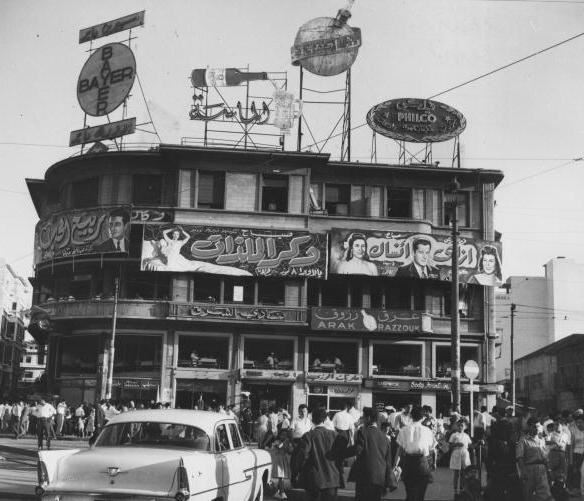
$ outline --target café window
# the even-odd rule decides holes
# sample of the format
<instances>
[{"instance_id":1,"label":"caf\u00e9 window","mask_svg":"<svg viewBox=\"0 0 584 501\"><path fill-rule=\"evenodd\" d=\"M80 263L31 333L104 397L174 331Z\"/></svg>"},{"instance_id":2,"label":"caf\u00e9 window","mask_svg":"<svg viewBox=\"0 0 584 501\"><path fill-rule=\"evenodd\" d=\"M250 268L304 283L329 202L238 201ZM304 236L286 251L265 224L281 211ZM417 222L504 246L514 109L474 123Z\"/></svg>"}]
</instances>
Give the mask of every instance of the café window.
<instances>
[{"instance_id":1,"label":"caf\u00e9 window","mask_svg":"<svg viewBox=\"0 0 584 501\"><path fill-rule=\"evenodd\" d=\"M345 216L349 216L349 209L351 201L351 185L327 184L326 186L325 205L328 215Z\"/></svg>"},{"instance_id":2,"label":"caf\u00e9 window","mask_svg":"<svg viewBox=\"0 0 584 501\"><path fill-rule=\"evenodd\" d=\"M59 349L57 361L57 376L68 374L91 374L95 375L97 370L97 359L100 349L99 336L95 335L87 336L78 335L80 336L64 336L59 344ZM116 359L118 354L116 353Z\"/></svg>"},{"instance_id":3,"label":"caf\u00e9 window","mask_svg":"<svg viewBox=\"0 0 584 501\"><path fill-rule=\"evenodd\" d=\"M337 342L329 340L309 340L308 345L308 372L338 373L359 373L359 367L358 358L359 354L359 345L353 341L347 342Z\"/></svg>"},{"instance_id":4,"label":"caf\u00e9 window","mask_svg":"<svg viewBox=\"0 0 584 501\"><path fill-rule=\"evenodd\" d=\"M294 367L294 340L281 339L255 338L246 336L244 339L244 358L243 365L244 369L292 370Z\"/></svg>"},{"instance_id":5,"label":"caf\u00e9 window","mask_svg":"<svg viewBox=\"0 0 584 501\"><path fill-rule=\"evenodd\" d=\"M456 194L456 206L457 222L459 227L469 227L469 192L460 192ZM450 225L452 217L452 208L446 205L445 196L443 197L444 205L443 211L444 215L444 225Z\"/></svg>"},{"instance_id":6,"label":"caf\u00e9 window","mask_svg":"<svg viewBox=\"0 0 584 501\"><path fill-rule=\"evenodd\" d=\"M288 177L280 175L263 175L262 196L262 211L279 212L287 212L288 208Z\"/></svg>"},{"instance_id":7,"label":"caf\u00e9 window","mask_svg":"<svg viewBox=\"0 0 584 501\"><path fill-rule=\"evenodd\" d=\"M197 199L197 208L204 209L224 209L225 187L225 172L205 171L199 171L198 176Z\"/></svg>"},{"instance_id":8,"label":"caf\u00e9 window","mask_svg":"<svg viewBox=\"0 0 584 501\"><path fill-rule=\"evenodd\" d=\"M178 360L178 366L203 369L229 369L230 337L226 336L207 336L179 335Z\"/></svg>"},{"instance_id":9,"label":"caf\u00e9 window","mask_svg":"<svg viewBox=\"0 0 584 501\"><path fill-rule=\"evenodd\" d=\"M410 188L395 188L387 187L387 217L394 218L409 218L412 214L411 207L412 209L412 192Z\"/></svg>"},{"instance_id":10,"label":"caf\u00e9 window","mask_svg":"<svg viewBox=\"0 0 584 501\"><path fill-rule=\"evenodd\" d=\"M160 370L162 351L162 340L161 336L139 334L141 335L116 335L115 344L115 348L114 371L125 372L154 371Z\"/></svg>"},{"instance_id":11,"label":"caf\u00e9 window","mask_svg":"<svg viewBox=\"0 0 584 501\"><path fill-rule=\"evenodd\" d=\"M374 343L372 346L373 355L372 374L376 376L426 377L423 362L423 344L419 343L401 343Z\"/></svg>"},{"instance_id":12,"label":"caf\u00e9 window","mask_svg":"<svg viewBox=\"0 0 584 501\"><path fill-rule=\"evenodd\" d=\"M264 305L268 305L283 306L285 303L285 283L280 279L260 279L258 282L258 303Z\"/></svg>"},{"instance_id":13,"label":"caf\u00e9 window","mask_svg":"<svg viewBox=\"0 0 584 501\"><path fill-rule=\"evenodd\" d=\"M223 279L210 275L207 276L203 275L196 275L193 281L193 300L199 302L220 303L221 285L221 280Z\"/></svg>"},{"instance_id":14,"label":"caf\u00e9 window","mask_svg":"<svg viewBox=\"0 0 584 501\"><path fill-rule=\"evenodd\" d=\"M77 181L72 184L72 206L75 208L94 207L98 204L99 182L99 178L97 177Z\"/></svg>"},{"instance_id":15,"label":"caf\u00e9 window","mask_svg":"<svg viewBox=\"0 0 584 501\"><path fill-rule=\"evenodd\" d=\"M224 284L224 303L254 304L254 284L253 280L247 279L225 279Z\"/></svg>"},{"instance_id":16,"label":"caf\u00e9 window","mask_svg":"<svg viewBox=\"0 0 584 501\"><path fill-rule=\"evenodd\" d=\"M133 176L133 195L132 199L134 205L159 206L162 202L162 176L158 175L150 175L140 174Z\"/></svg>"},{"instance_id":17,"label":"caf\u00e9 window","mask_svg":"<svg viewBox=\"0 0 584 501\"><path fill-rule=\"evenodd\" d=\"M447 378L451 377L451 344L446 344L444 345L435 345L435 375L439 378ZM460 367L461 373L461 377L465 378L463 372L464 364L469 360L473 360L481 366L479 355L479 347L475 345L463 345L460 349L460 358L461 362ZM479 379L481 376L479 373Z\"/></svg>"}]
</instances>

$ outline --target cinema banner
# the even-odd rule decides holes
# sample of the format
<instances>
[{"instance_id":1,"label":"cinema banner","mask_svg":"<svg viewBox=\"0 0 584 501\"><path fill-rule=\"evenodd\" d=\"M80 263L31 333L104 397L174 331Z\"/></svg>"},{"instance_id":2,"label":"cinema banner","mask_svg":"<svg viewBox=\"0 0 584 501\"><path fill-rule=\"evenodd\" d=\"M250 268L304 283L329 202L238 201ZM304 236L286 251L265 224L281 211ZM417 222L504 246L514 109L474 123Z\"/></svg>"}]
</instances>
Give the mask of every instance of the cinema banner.
<instances>
[{"instance_id":1,"label":"cinema banner","mask_svg":"<svg viewBox=\"0 0 584 501\"><path fill-rule=\"evenodd\" d=\"M448 235L444 236L406 232L367 230L350 230L333 228L330 235L331 243L329 262L329 273L340 274L398 277L452 281L452 238ZM459 282L486 286L499 286L502 280L501 257L501 243L459 237Z\"/></svg>"},{"instance_id":2,"label":"cinema banner","mask_svg":"<svg viewBox=\"0 0 584 501\"><path fill-rule=\"evenodd\" d=\"M35 265L53 259L70 257L93 253L127 253L129 249L130 217L131 211L129 206L123 206L71 211L55 214L37 223L35 231L35 252L34 261Z\"/></svg>"},{"instance_id":3,"label":"cinema banner","mask_svg":"<svg viewBox=\"0 0 584 501\"><path fill-rule=\"evenodd\" d=\"M296 231L263 229L250 229L203 226L145 224L144 230L141 265L142 271L192 272L240 276L283 277L302 277L320 279L326 279L327 263L327 235Z\"/></svg>"}]
</instances>

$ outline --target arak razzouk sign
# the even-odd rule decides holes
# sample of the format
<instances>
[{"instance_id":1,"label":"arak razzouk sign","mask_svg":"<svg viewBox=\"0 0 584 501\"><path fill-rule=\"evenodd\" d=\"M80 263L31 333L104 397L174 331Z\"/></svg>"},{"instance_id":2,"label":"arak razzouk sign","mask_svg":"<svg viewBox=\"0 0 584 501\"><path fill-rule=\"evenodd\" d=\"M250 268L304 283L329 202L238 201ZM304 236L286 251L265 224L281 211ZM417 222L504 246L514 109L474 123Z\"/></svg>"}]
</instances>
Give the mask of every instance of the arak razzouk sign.
<instances>
[{"instance_id":1,"label":"arak razzouk sign","mask_svg":"<svg viewBox=\"0 0 584 501\"><path fill-rule=\"evenodd\" d=\"M77 84L77 98L80 106L87 115L97 117L108 115L124 103L128 96L136 78L136 61L132 50L126 45L122 43L110 43L96 49L85 63L80 73ZM71 132L69 145L71 146L115 138L134 133L136 125L135 117L92 127L86 127ZM144 10L128 16L80 30L79 44L139 26L144 24Z\"/></svg>"}]
</instances>

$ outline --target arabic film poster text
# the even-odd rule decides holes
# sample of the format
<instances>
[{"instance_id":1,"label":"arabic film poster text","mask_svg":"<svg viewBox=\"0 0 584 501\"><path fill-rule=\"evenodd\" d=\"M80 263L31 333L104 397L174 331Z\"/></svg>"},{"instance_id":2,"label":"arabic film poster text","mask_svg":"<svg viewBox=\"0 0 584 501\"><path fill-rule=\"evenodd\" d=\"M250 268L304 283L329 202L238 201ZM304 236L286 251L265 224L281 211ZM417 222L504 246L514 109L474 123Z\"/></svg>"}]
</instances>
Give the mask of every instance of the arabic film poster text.
<instances>
[{"instance_id":1,"label":"arabic film poster text","mask_svg":"<svg viewBox=\"0 0 584 501\"><path fill-rule=\"evenodd\" d=\"M325 279L327 272L327 254L328 234L296 231L263 229L248 229L192 225L162 224L164 225L144 224L144 231L142 257L142 269L146 269L144 261L155 258L163 261L165 271L194 271L222 273L222 266L229 275L228 269L238 269L248 275L267 277L300 277ZM197 267L197 263L205 263L218 266L215 268ZM171 246L177 255L172 256Z\"/></svg>"},{"instance_id":2,"label":"arabic film poster text","mask_svg":"<svg viewBox=\"0 0 584 501\"><path fill-rule=\"evenodd\" d=\"M334 274L365 274L375 276L407 276L417 278L413 271L415 248L418 242L422 242L427 252L426 264L430 273L429 278L445 281L452 281L452 240L450 235L436 235L408 232L373 230L361 230L332 228L330 235L329 273ZM502 247L501 242L495 242L459 237L459 279L461 283L478 283L482 285L497 285L501 283L501 257ZM365 243L364 256L351 255L351 247L358 237ZM487 268L482 265L492 258L496 265L492 267L492 277L488 277ZM359 259L370 264L366 266L355 262Z\"/></svg>"}]
</instances>

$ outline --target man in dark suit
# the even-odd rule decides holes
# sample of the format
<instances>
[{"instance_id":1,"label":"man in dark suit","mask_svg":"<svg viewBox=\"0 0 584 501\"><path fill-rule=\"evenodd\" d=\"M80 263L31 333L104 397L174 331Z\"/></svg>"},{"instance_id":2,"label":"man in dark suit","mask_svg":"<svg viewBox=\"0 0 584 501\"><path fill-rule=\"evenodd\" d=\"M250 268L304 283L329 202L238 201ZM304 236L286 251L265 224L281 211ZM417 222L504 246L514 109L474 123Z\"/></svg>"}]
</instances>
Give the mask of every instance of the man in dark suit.
<instances>
[{"instance_id":1,"label":"man in dark suit","mask_svg":"<svg viewBox=\"0 0 584 501\"><path fill-rule=\"evenodd\" d=\"M355 501L380 501L387 486L394 490L398 487L395 479L391 480L392 470L392 463L390 443L387 436L377 427L378 415L377 410L366 406L363 410L364 425L357 432L354 445L348 450L357 457L349 474L349 481L356 481Z\"/></svg>"},{"instance_id":2,"label":"man in dark suit","mask_svg":"<svg viewBox=\"0 0 584 501\"><path fill-rule=\"evenodd\" d=\"M99 244L94 246L93 250L96 252L129 252L129 242L126 236L126 229L130 219L128 211L121 208L116 208L110 212L108 221L110 237Z\"/></svg>"},{"instance_id":3,"label":"man in dark suit","mask_svg":"<svg viewBox=\"0 0 584 501\"><path fill-rule=\"evenodd\" d=\"M417 239L413 241L413 246L414 257L412 262L399 268L395 276L398 277L405 277L425 279L439 279L439 273L437 268L428 263L431 249L431 241L424 239Z\"/></svg>"},{"instance_id":4,"label":"man in dark suit","mask_svg":"<svg viewBox=\"0 0 584 501\"><path fill-rule=\"evenodd\" d=\"M340 485L340 474L335 461L344 456L347 449L347 442L345 438L324 426L324 422L327 415L326 408L315 408L312 413L313 429L302 436L297 450L293 456L294 460L292 466L292 479L295 483L299 476L306 492L308 501L337 501L337 490Z\"/></svg>"}]
</instances>

